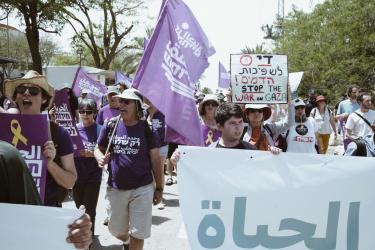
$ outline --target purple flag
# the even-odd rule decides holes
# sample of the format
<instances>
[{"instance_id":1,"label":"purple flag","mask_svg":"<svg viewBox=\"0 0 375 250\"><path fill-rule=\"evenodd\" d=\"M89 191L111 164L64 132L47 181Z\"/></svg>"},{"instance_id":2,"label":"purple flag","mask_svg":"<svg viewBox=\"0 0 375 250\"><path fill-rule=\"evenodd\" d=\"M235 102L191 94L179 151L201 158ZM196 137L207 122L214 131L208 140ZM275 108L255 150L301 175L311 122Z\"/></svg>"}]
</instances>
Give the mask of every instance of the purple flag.
<instances>
[{"instance_id":1,"label":"purple flag","mask_svg":"<svg viewBox=\"0 0 375 250\"><path fill-rule=\"evenodd\" d=\"M119 71L115 71L115 84L121 83L125 83L128 88L130 88L132 85L132 78L128 77L120 72Z\"/></svg>"},{"instance_id":2,"label":"purple flag","mask_svg":"<svg viewBox=\"0 0 375 250\"><path fill-rule=\"evenodd\" d=\"M10 143L17 148L23 157L35 182L42 201L44 201L47 167L47 160L43 155L43 146L48 140L48 124L47 115L42 114L38 115L28 115L12 114L0 113L0 140L2 140Z\"/></svg>"},{"instance_id":3,"label":"purple flag","mask_svg":"<svg viewBox=\"0 0 375 250\"><path fill-rule=\"evenodd\" d=\"M102 95L105 95L107 91L107 87L99 82L93 79L85 72L80 68L78 68L76 74L73 84L72 89L74 94L78 97L81 95L82 90L86 89L89 93L87 96L95 100L99 108L100 104Z\"/></svg>"},{"instance_id":4,"label":"purple flag","mask_svg":"<svg viewBox=\"0 0 375 250\"><path fill-rule=\"evenodd\" d=\"M144 39L144 49L145 51L149 42L149 39L145 38Z\"/></svg>"},{"instance_id":5,"label":"purple flag","mask_svg":"<svg viewBox=\"0 0 375 250\"><path fill-rule=\"evenodd\" d=\"M220 61L219 62L219 80L218 87L221 88L227 89L230 85L230 75Z\"/></svg>"},{"instance_id":6,"label":"purple flag","mask_svg":"<svg viewBox=\"0 0 375 250\"><path fill-rule=\"evenodd\" d=\"M69 134L71 138L73 143L74 153L77 157L79 155L79 151L85 149L81 138L79 134L77 129L76 124L72 117L67 94L64 90L60 90L62 91L55 91L54 99L53 102L53 106L55 110L55 122L59 125L65 128Z\"/></svg>"},{"instance_id":7,"label":"purple flag","mask_svg":"<svg viewBox=\"0 0 375 250\"><path fill-rule=\"evenodd\" d=\"M167 126L174 131L167 130L166 135L166 140L191 145L203 145L202 135L200 132L200 123L195 104L194 93L195 87L194 83L197 82L201 75L208 66L208 57L215 53L214 48L210 45L208 40L202 29L190 10L182 0L168 0L165 4L161 12L158 22L138 68L133 83L133 87L137 88L143 94L164 114Z\"/></svg>"}]
</instances>

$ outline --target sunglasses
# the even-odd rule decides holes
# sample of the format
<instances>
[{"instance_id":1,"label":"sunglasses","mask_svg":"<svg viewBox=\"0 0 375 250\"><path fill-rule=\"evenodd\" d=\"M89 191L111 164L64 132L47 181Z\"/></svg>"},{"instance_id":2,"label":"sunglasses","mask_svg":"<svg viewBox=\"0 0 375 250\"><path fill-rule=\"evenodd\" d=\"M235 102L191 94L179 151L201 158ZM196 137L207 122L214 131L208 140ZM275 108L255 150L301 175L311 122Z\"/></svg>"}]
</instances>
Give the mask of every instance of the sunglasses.
<instances>
[{"instance_id":1,"label":"sunglasses","mask_svg":"<svg viewBox=\"0 0 375 250\"><path fill-rule=\"evenodd\" d=\"M129 105L132 101L133 103L133 100L127 99L119 98L119 102L122 104Z\"/></svg>"},{"instance_id":2,"label":"sunglasses","mask_svg":"<svg viewBox=\"0 0 375 250\"><path fill-rule=\"evenodd\" d=\"M250 108L248 109L247 109L249 113L263 113L263 110L261 109L256 109Z\"/></svg>"},{"instance_id":3,"label":"sunglasses","mask_svg":"<svg viewBox=\"0 0 375 250\"><path fill-rule=\"evenodd\" d=\"M204 105L209 106L210 105L216 107L218 106L218 103L214 101L208 101L204 103L206 104Z\"/></svg>"},{"instance_id":4,"label":"sunglasses","mask_svg":"<svg viewBox=\"0 0 375 250\"><path fill-rule=\"evenodd\" d=\"M305 106L299 106L295 107L295 110L301 109L305 109Z\"/></svg>"},{"instance_id":5,"label":"sunglasses","mask_svg":"<svg viewBox=\"0 0 375 250\"><path fill-rule=\"evenodd\" d=\"M90 115L94 113L93 110L81 110L77 111L80 112L78 113L82 115L83 114Z\"/></svg>"},{"instance_id":6,"label":"sunglasses","mask_svg":"<svg viewBox=\"0 0 375 250\"><path fill-rule=\"evenodd\" d=\"M24 94L28 89L28 92L33 96L37 96L40 92L41 94L41 89L37 87L33 86L26 86L20 85L15 88L15 92L18 94Z\"/></svg>"}]
</instances>

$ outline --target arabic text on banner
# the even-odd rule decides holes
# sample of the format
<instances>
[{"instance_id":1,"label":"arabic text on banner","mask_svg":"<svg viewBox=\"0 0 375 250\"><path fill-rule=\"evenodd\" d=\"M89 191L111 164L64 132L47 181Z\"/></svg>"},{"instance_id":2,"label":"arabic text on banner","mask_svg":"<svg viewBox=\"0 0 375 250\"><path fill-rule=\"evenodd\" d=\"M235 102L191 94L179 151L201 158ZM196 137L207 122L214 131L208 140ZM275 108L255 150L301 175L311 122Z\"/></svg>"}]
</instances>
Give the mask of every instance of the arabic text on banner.
<instances>
[{"instance_id":1,"label":"arabic text on banner","mask_svg":"<svg viewBox=\"0 0 375 250\"><path fill-rule=\"evenodd\" d=\"M231 54L230 59L231 84L232 88L232 101L238 103L287 103L287 92L288 74L287 55L282 55Z\"/></svg>"},{"instance_id":2,"label":"arabic text on banner","mask_svg":"<svg viewBox=\"0 0 375 250\"><path fill-rule=\"evenodd\" d=\"M285 153L275 156L269 152L195 147L181 147L181 158L178 165L180 201L183 216L191 248L195 250L206 249L279 249L298 250L317 249L348 250L373 249L375 242L373 235L373 226L375 203L373 196L375 172L374 160L370 158L358 157L329 156Z\"/></svg>"}]
</instances>

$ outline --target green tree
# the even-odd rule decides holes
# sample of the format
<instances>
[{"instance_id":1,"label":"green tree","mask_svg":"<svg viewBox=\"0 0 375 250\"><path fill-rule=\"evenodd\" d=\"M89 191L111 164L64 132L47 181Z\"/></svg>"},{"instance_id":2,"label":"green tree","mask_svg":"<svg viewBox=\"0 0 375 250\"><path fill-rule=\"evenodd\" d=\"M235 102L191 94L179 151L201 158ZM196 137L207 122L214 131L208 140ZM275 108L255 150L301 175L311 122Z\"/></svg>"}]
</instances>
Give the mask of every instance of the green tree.
<instances>
[{"instance_id":1,"label":"green tree","mask_svg":"<svg viewBox=\"0 0 375 250\"><path fill-rule=\"evenodd\" d=\"M207 94L212 94L213 92L210 88L206 87L203 87L201 90L202 93Z\"/></svg>"},{"instance_id":2,"label":"green tree","mask_svg":"<svg viewBox=\"0 0 375 250\"><path fill-rule=\"evenodd\" d=\"M264 47L264 46L263 42L262 44L258 45L257 44L255 48L251 48L247 46L244 47L246 48L241 49L241 53L246 54L267 54L267 52Z\"/></svg>"},{"instance_id":3,"label":"green tree","mask_svg":"<svg viewBox=\"0 0 375 250\"><path fill-rule=\"evenodd\" d=\"M139 0L102 0L98 1L90 0L76 0L74 4L69 8L65 10L63 17L67 23L69 23L75 32L74 43L79 43L89 50L94 62L96 68L109 69L112 61L121 51L134 48L129 42L128 35L136 24L135 18L138 14L139 10L143 7L143 1ZM93 15L94 11L97 14Z\"/></svg>"},{"instance_id":4,"label":"green tree","mask_svg":"<svg viewBox=\"0 0 375 250\"><path fill-rule=\"evenodd\" d=\"M0 15L6 16L10 13L14 13L21 22L25 28L26 39L30 50L32 61L32 68L42 74L42 57L40 53L40 35L39 31L41 30L48 33L58 33L58 31L62 29L63 25L58 14L67 6L71 4L71 0L54 0L50 1L36 0L19 1L15 0L0 0Z\"/></svg>"},{"instance_id":5,"label":"green tree","mask_svg":"<svg viewBox=\"0 0 375 250\"><path fill-rule=\"evenodd\" d=\"M374 16L375 2L372 0L330 0L316 6L312 13L306 13L294 9L284 20L282 27L283 31L280 36L276 41L276 53L288 54L289 72L301 71L305 72L299 91L300 94L306 94L310 88L315 88L326 94L333 99L337 99L345 90L348 84L356 84L363 88L372 89L375 85L375 14Z\"/></svg>"}]
</instances>

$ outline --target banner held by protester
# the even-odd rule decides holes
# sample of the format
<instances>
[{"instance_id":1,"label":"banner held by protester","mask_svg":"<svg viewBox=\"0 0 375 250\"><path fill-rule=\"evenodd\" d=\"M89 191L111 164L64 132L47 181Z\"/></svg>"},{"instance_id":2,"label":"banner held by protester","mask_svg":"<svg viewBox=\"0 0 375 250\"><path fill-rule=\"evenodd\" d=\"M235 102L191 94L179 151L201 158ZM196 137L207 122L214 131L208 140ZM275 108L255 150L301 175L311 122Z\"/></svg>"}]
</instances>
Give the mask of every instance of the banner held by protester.
<instances>
[{"instance_id":1,"label":"banner held by protester","mask_svg":"<svg viewBox=\"0 0 375 250\"><path fill-rule=\"evenodd\" d=\"M133 83L133 87L137 88L144 95L165 115L167 126L174 131L166 130L166 140L191 145L202 145L203 141L200 131L200 124L195 104L194 93L195 88L194 83L198 81L204 71L209 66L208 57L215 53L214 49L210 44L202 29L187 5L182 0L171 0L165 2L163 6L155 29L137 70Z\"/></svg>"},{"instance_id":2,"label":"banner held by protester","mask_svg":"<svg viewBox=\"0 0 375 250\"><path fill-rule=\"evenodd\" d=\"M43 151L44 145L48 140L48 126L47 115L43 114L37 115L26 115L14 114L0 113L0 140L2 140L10 143L18 149L24 159L35 182L42 201L44 200L47 169L47 164L46 160L43 156Z\"/></svg>"},{"instance_id":3,"label":"banner held by protester","mask_svg":"<svg viewBox=\"0 0 375 250\"><path fill-rule=\"evenodd\" d=\"M364 157L324 156L324 155L283 153L274 156L269 152L180 146L181 157L178 164L180 204L191 248L196 250L203 249L279 249L297 250L306 249L346 249L351 250L372 249L375 244L375 240L372 233L375 204L373 196L375 172L373 159Z\"/></svg>"},{"instance_id":4,"label":"banner held by protester","mask_svg":"<svg viewBox=\"0 0 375 250\"><path fill-rule=\"evenodd\" d=\"M61 91L55 91L54 99L53 101L53 105L55 112L55 122L66 130L69 134L71 138L73 143L73 147L75 155L79 155L79 151L85 149L81 138L79 134L77 129L76 124L72 117L70 108L67 93L63 90L59 90Z\"/></svg>"},{"instance_id":5,"label":"banner held by protester","mask_svg":"<svg viewBox=\"0 0 375 250\"><path fill-rule=\"evenodd\" d=\"M231 74L232 100L237 103L287 103L288 89L288 72L287 55L273 55L251 54L231 54L230 70Z\"/></svg>"},{"instance_id":6,"label":"banner held by protester","mask_svg":"<svg viewBox=\"0 0 375 250\"><path fill-rule=\"evenodd\" d=\"M78 97L81 95L82 90L86 90L90 93L86 96L95 100L98 106L100 106L101 98L102 96L106 94L107 90L107 87L99 82L91 78L82 68L78 68L74 80L72 88L74 94Z\"/></svg>"}]
</instances>

